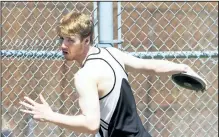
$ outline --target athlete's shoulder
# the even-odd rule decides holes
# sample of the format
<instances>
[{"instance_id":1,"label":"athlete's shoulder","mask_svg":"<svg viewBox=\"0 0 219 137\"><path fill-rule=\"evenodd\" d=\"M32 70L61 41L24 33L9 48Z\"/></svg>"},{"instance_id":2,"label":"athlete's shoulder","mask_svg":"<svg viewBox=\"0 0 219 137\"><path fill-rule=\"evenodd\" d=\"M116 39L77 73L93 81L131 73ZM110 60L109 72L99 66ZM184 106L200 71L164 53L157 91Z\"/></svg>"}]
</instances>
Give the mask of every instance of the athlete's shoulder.
<instances>
[{"instance_id":1,"label":"athlete's shoulder","mask_svg":"<svg viewBox=\"0 0 219 137\"><path fill-rule=\"evenodd\" d=\"M96 72L95 67L91 67L93 66L89 63L91 62L87 63L86 62L86 66L85 64L82 68L79 69L75 75L76 79L78 77L88 77L92 76L92 74Z\"/></svg>"},{"instance_id":2,"label":"athlete's shoulder","mask_svg":"<svg viewBox=\"0 0 219 137\"><path fill-rule=\"evenodd\" d=\"M122 66L124 66L123 57L122 59L122 54L124 54L122 50L117 48L111 47L107 47L109 48L106 48L110 54L111 54L113 58L117 60Z\"/></svg>"},{"instance_id":3,"label":"athlete's shoulder","mask_svg":"<svg viewBox=\"0 0 219 137\"><path fill-rule=\"evenodd\" d=\"M106 47L105 49L109 50L107 51L115 52L119 52L120 50L120 49L113 47Z\"/></svg>"},{"instance_id":4,"label":"athlete's shoulder","mask_svg":"<svg viewBox=\"0 0 219 137\"><path fill-rule=\"evenodd\" d=\"M76 72L78 73L75 73L74 78L74 82L76 87L78 84L84 83L83 85L85 86L87 82L90 82L98 84L97 83L98 75L95 75L95 72L91 71L93 70L88 70L87 67L84 67L80 69Z\"/></svg>"},{"instance_id":5,"label":"athlete's shoulder","mask_svg":"<svg viewBox=\"0 0 219 137\"><path fill-rule=\"evenodd\" d=\"M103 69L100 69L104 67L102 65L101 67L101 62L97 60L99 59L92 59L94 60L90 60L86 61L86 64L80 69L79 69L75 75L75 79L82 79L80 78L85 79L85 78L88 79L94 79L92 80L98 79L99 75L101 75L102 71L101 70Z\"/></svg>"},{"instance_id":6,"label":"athlete's shoulder","mask_svg":"<svg viewBox=\"0 0 219 137\"><path fill-rule=\"evenodd\" d=\"M116 57L117 59L122 57L120 56L125 53L120 49L113 47L107 47L106 49L115 57Z\"/></svg>"}]
</instances>

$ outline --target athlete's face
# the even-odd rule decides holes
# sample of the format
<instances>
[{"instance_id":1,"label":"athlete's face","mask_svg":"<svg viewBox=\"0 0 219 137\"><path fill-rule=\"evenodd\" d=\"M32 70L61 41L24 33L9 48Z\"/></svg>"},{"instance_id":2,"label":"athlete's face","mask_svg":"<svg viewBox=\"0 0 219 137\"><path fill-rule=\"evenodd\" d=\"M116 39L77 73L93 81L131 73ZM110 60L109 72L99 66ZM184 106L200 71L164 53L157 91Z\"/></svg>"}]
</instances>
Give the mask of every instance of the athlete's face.
<instances>
[{"instance_id":1,"label":"athlete's face","mask_svg":"<svg viewBox=\"0 0 219 137\"><path fill-rule=\"evenodd\" d=\"M67 37L62 37L61 40L62 38L62 42L61 49L63 54L66 60L76 60L78 56L80 56L82 54L83 50L84 39L82 42L79 35L73 35L75 36Z\"/></svg>"}]
</instances>

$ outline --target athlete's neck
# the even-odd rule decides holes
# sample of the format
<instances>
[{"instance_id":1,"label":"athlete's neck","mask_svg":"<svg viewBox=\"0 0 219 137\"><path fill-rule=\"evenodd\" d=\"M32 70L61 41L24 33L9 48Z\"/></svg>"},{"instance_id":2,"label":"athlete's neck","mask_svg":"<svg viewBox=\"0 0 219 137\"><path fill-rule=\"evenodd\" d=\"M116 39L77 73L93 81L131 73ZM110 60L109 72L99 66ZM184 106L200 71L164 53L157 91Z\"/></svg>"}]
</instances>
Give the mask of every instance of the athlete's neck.
<instances>
[{"instance_id":1,"label":"athlete's neck","mask_svg":"<svg viewBox=\"0 0 219 137\"><path fill-rule=\"evenodd\" d=\"M95 53L97 52L97 48L90 46L87 47L86 46L83 52L79 58L77 59L76 60L77 63L79 63L80 67L84 64L87 58L90 54Z\"/></svg>"}]
</instances>

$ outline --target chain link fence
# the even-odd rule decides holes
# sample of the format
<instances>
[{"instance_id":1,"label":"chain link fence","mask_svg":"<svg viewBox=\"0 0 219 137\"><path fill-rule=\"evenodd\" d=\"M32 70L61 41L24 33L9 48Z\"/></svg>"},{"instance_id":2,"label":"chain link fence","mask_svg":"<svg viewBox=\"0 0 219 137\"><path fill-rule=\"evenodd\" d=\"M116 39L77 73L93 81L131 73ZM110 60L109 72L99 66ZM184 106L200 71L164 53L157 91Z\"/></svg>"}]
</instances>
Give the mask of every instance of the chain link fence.
<instances>
[{"instance_id":1,"label":"chain link fence","mask_svg":"<svg viewBox=\"0 0 219 137\"><path fill-rule=\"evenodd\" d=\"M185 57L177 58L176 57L168 58L161 55L168 51L183 52L189 52L218 51L218 2L121 2L121 12L118 16L121 14L121 29L118 25L118 30L120 29L124 42L122 46L124 50L132 53L145 52L145 54L152 52L160 52L160 59L165 59L176 62L188 64L190 66L202 77L206 80L208 84L206 92L202 93L183 89L173 83L170 76L150 76L134 72L129 72L129 81L131 82L135 95L136 102L138 107L138 111L144 124L146 129L155 137L175 137L184 136L189 137L193 136L204 137L214 137L218 136L218 63L218 57L212 57L200 58L197 53L197 57L189 58L185 55Z\"/></svg>"},{"instance_id":2,"label":"chain link fence","mask_svg":"<svg viewBox=\"0 0 219 137\"><path fill-rule=\"evenodd\" d=\"M218 57L196 58L166 58L161 58L180 63L185 63L192 67L199 75L206 79L208 84L206 93L194 92L176 86L171 80L170 76L151 76L134 72L129 72L129 80L133 89L138 109L138 112L145 127L153 136L162 137L194 136L203 137L214 137L218 136L218 109L217 105L218 97ZM81 113L78 106L77 95L75 91L73 79L75 72L80 68L73 62L67 62L61 59L44 58L26 57L18 58L12 54L10 57L4 56L1 60L1 65L2 77L1 81L2 91L1 98L2 106L1 110L2 114L2 129L12 131L8 136L29 137L37 136L42 137L47 136L56 137L74 137L78 136L83 137L92 135L81 134L70 131L48 123L42 123L34 121L30 116L19 112L20 106L18 102L26 95L39 102L39 93L43 94L47 101L55 111L65 114L73 115ZM218 2L121 2L121 33L124 40L122 46L125 51L132 52L152 52L157 51L161 52L170 51L218 51ZM57 37L54 31L56 24L65 13L73 10L93 14L97 11L97 5L92 2L1 2L2 38L1 50L49 51L59 51L59 45L57 42ZM114 9L116 9L118 3L114 2ZM116 12L113 17L117 17ZM116 24L114 27L116 31Z\"/></svg>"},{"instance_id":3,"label":"chain link fence","mask_svg":"<svg viewBox=\"0 0 219 137\"><path fill-rule=\"evenodd\" d=\"M73 79L74 75L79 68L74 62L67 62L62 59L52 59L52 56L40 56L40 58L31 55L25 56L25 54L21 54L18 59L12 52L10 58L5 56L1 59L2 65L2 93L1 97L2 101L2 108L3 130L10 130L13 137L33 137L37 136L41 137L48 136L52 137L77 136L83 137L84 136L89 136L77 133L74 133L68 130L60 128L52 124L44 123L40 123L33 120L30 115L26 115L19 111L21 107L18 101L22 101L24 96L28 96L39 102L39 95L41 92L53 110L65 114L74 115L80 113L80 110L78 106L77 95L74 88L74 83ZM59 50L58 38L55 31L55 27L63 15L71 11L81 11L85 13L93 15L97 10L94 2L1 2L2 6L2 26L3 24L2 33L2 50L25 51L29 52L34 51L40 53L41 51L48 52L54 51L55 52Z\"/></svg>"}]
</instances>

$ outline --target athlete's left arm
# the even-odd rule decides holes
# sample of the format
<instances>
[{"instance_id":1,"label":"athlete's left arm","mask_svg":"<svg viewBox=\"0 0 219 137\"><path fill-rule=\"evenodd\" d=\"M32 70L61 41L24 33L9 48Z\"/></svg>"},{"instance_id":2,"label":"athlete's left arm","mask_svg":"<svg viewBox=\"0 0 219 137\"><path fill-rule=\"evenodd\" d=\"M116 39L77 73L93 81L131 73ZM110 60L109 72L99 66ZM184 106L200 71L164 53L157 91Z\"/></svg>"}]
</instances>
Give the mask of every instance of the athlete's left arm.
<instances>
[{"instance_id":1,"label":"athlete's left arm","mask_svg":"<svg viewBox=\"0 0 219 137\"><path fill-rule=\"evenodd\" d=\"M111 47L109 48L108 48L114 55L118 56L118 57L124 64L126 68L128 68L127 70L131 71L136 70L134 71L138 70L141 71L146 72L150 75L158 74L159 75L170 75L180 73L189 72L193 72L193 71L189 66L185 64L181 64L166 60L152 59L141 59L131 55L123 52L115 48Z\"/></svg>"},{"instance_id":2,"label":"athlete's left arm","mask_svg":"<svg viewBox=\"0 0 219 137\"><path fill-rule=\"evenodd\" d=\"M79 103L82 113L82 114L74 116L67 115L58 113L52 111L48 104L42 96L41 94L40 97L42 103L38 103L27 97L25 97L26 102L21 102L21 104L29 108L31 110L20 110L26 113L33 114L33 118L40 121L44 121L53 123L61 127L70 129L70 130L81 133L96 134L98 131L100 123L100 116L99 99L98 95L97 86L95 79L92 77L93 73L86 73L86 71L80 71L76 74L75 79L75 86L79 94Z\"/></svg>"}]
</instances>

